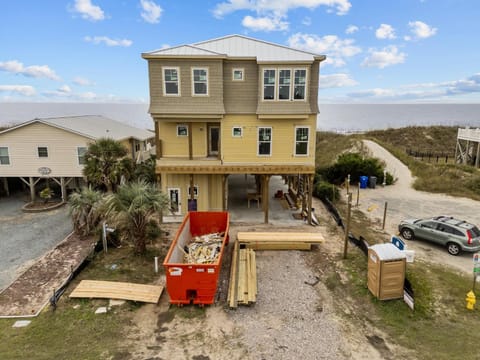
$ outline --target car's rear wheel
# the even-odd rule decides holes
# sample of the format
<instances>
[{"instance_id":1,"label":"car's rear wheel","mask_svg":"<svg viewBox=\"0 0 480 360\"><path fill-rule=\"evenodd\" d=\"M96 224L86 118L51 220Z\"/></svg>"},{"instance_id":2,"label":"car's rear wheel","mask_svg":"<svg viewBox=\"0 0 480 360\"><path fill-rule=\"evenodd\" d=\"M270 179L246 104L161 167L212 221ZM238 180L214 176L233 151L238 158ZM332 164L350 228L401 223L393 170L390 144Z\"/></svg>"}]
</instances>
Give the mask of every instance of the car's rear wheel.
<instances>
[{"instance_id":1,"label":"car's rear wheel","mask_svg":"<svg viewBox=\"0 0 480 360\"><path fill-rule=\"evenodd\" d=\"M412 230L407 228L403 228L401 231L401 234L403 238L407 240L411 240L414 239L414 234Z\"/></svg>"},{"instance_id":2,"label":"car's rear wheel","mask_svg":"<svg viewBox=\"0 0 480 360\"><path fill-rule=\"evenodd\" d=\"M451 242L447 244L447 250L449 253L450 254L455 256L459 254L461 252L461 248L456 244Z\"/></svg>"}]
</instances>

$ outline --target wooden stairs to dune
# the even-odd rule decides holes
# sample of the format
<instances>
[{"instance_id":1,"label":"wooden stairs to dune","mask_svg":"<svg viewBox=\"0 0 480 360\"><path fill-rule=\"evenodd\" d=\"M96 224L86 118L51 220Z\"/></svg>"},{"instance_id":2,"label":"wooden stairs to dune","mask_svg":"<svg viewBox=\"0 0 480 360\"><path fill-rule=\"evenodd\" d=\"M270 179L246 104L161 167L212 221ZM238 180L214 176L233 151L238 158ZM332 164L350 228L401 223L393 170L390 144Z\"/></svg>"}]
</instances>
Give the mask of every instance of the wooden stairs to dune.
<instances>
[{"instance_id":1,"label":"wooden stairs to dune","mask_svg":"<svg viewBox=\"0 0 480 360\"><path fill-rule=\"evenodd\" d=\"M235 241L233 251L231 264L230 277L227 302L230 308L236 308L240 305L249 305L256 303L257 289L256 256L254 250L311 250L312 245L321 243L325 240L322 235L318 233L262 232L239 232Z\"/></svg>"}]
</instances>

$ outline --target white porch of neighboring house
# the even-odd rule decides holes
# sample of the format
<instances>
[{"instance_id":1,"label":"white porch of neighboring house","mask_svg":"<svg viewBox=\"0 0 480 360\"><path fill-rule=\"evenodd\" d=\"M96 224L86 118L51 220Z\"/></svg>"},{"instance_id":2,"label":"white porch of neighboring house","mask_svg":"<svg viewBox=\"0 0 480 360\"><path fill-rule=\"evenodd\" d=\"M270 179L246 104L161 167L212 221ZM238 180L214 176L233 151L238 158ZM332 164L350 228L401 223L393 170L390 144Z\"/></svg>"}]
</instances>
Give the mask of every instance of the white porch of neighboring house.
<instances>
[{"instance_id":1,"label":"white porch of neighboring house","mask_svg":"<svg viewBox=\"0 0 480 360\"><path fill-rule=\"evenodd\" d=\"M459 128L458 130L456 147L455 151L455 155L456 163L463 164L472 165L478 168L480 163L480 128L472 129L474 128L467 128L463 129Z\"/></svg>"}]
</instances>

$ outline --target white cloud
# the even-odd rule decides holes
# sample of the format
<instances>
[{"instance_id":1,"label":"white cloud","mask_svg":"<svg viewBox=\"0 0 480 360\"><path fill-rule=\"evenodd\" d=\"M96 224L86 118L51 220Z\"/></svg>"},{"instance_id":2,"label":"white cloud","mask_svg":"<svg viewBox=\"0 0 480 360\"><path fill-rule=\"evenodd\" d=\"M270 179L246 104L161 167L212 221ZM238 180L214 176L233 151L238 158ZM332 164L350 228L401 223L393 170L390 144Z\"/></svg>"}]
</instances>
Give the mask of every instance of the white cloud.
<instances>
[{"instance_id":1,"label":"white cloud","mask_svg":"<svg viewBox=\"0 0 480 360\"><path fill-rule=\"evenodd\" d=\"M68 94L72 92L71 88L67 85L66 84L62 86L57 90L62 93Z\"/></svg>"},{"instance_id":2,"label":"white cloud","mask_svg":"<svg viewBox=\"0 0 480 360\"><path fill-rule=\"evenodd\" d=\"M302 24L306 26L310 26L312 23L312 21L310 17L306 17L302 20Z\"/></svg>"},{"instance_id":3,"label":"white cloud","mask_svg":"<svg viewBox=\"0 0 480 360\"><path fill-rule=\"evenodd\" d=\"M369 49L369 56L367 56L361 64L362 66L369 67L376 67L382 69L388 66L397 64L404 63L406 57L406 53L399 52L397 47L392 45L384 48L378 51L374 49Z\"/></svg>"},{"instance_id":4,"label":"white cloud","mask_svg":"<svg viewBox=\"0 0 480 360\"><path fill-rule=\"evenodd\" d=\"M22 95L27 96L31 96L35 95L36 91L35 90L32 86L28 85L0 85L0 92L16 93Z\"/></svg>"},{"instance_id":5,"label":"white cloud","mask_svg":"<svg viewBox=\"0 0 480 360\"><path fill-rule=\"evenodd\" d=\"M282 31L287 30L289 25L288 22L283 21L280 17L276 18L266 17L259 17L255 18L248 15L242 21L242 25L247 28L253 31L264 31L268 32L273 31Z\"/></svg>"},{"instance_id":6,"label":"white cloud","mask_svg":"<svg viewBox=\"0 0 480 360\"><path fill-rule=\"evenodd\" d=\"M126 39L112 39L106 36L95 36L93 37L87 36L83 39L87 42L90 42L94 44L98 44L103 43L109 47L116 46L128 47L132 45L133 41Z\"/></svg>"},{"instance_id":7,"label":"white cloud","mask_svg":"<svg viewBox=\"0 0 480 360\"><path fill-rule=\"evenodd\" d=\"M97 95L95 93L91 92L85 92L80 94L79 93L79 98L83 100L92 100L97 98Z\"/></svg>"},{"instance_id":8,"label":"white cloud","mask_svg":"<svg viewBox=\"0 0 480 360\"><path fill-rule=\"evenodd\" d=\"M437 31L437 28L434 28L423 22L419 21L415 21L413 22L409 22L409 24L410 30L414 37L410 36L405 36L404 39L408 41L412 40L423 39L428 38L435 35Z\"/></svg>"},{"instance_id":9,"label":"white cloud","mask_svg":"<svg viewBox=\"0 0 480 360\"><path fill-rule=\"evenodd\" d=\"M76 85L85 86L91 86L96 84L88 79L81 77L75 77L73 80L73 81Z\"/></svg>"},{"instance_id":10,"label":"white cloud","mask_svg":"<svg viewBox=\"0 0 480 360\"><path fill-rule=\"evenodd\" d=\"M328 88L349 87L354 86L358 84L358 82L351 78L349 74L343 73L335 73L337 74L322 75L320 76L319 87L323 89Z\"/></svg>"},{"instance_id":11,"label":"white cloud","mask_svg":"<svg viewBox=\"0 0 480 360\"><path fill-rule=\"evenodd\" d=\"M214 17L221 18L225 15L241 10L246 10L255 12L258 14L274 14L278 16L283 16L287 14L289 10L300 8L314 9L320 6L326 6L330 9L335 8L337 15L345 15L349 10L352 4L347 0L287 0L277 1L255 0L227 0L227 1L217 4L213 11Z\"/></svg>"},{"instance_id":12,"label":"white cloud","mask_svg":"<svg viewBox=\"0 0 480 360\"><path fill-rule=\"evenodd\" d=\"M103 10L98 6L92 4L91 0L75 0L74 9L77 12L81 14L82 18L89 20L96 21L105 19L105 15Z\"/></svg>"},{"instance_id":13,"label":"white cloud","mask_svg":"<svg viewBox=\"0 0 480 360\"><path fill-rule=\"evenodd\" d=\"M47 78L53 80L60 80L60 77L51 69L46 65L33 65L24 67L23 63L16 60L10 60L12 61L0 62L0 70L1 70L16 74L20 74L28 77L41 78Z\"/></svg>"},{"instance_id":14,"label":"white cloud","mask_svg":"<svg viewBox=\"0 0 480 360\"><path fill-rule=\"evenodd\" d=\"M141 16L146 22L154 24L159 22L160 17L163 10L160 6L153 1L147 0L140 0L140 4L142 8Z\"/></svg>"},{"instance_id":15,"label":"white cloud","mask_svg":"<svg viewBox=\"0 0 480 360\"><path fill-rule=\"evenodd\" d=\"M291 47L310 52L326 55L328 59L323 63L327 64L331 64L337 67L346 65L345 58L353 57L354 56L361 52L361 48L354 45L354 39L341 39L335 35L327 35L322 37L312 34L306 34L296 33L287 40L288 45Z\"/></svg>"},{"instance_id":16,"label":"white cloud","mask_svg":"<svg viewBox=\"0 0 480 360\"><path fill-rule=\"evenodd\" d=\"M345 31L346 34L352 34L358 31L360 29L357 26L353 25L349 25Z\"/></svg>"},{"instance_id":17,"label":"white cloud","mask_svg":"<svg viewBox=\"0 0 480 360\"><path fill-rule=\"evenodd\" d=\"M381 24L379 28L376 30L375 34L378 39L394 39L396 38L394 29L391 25L387 24Z\"/></svg>"}]
</instances>

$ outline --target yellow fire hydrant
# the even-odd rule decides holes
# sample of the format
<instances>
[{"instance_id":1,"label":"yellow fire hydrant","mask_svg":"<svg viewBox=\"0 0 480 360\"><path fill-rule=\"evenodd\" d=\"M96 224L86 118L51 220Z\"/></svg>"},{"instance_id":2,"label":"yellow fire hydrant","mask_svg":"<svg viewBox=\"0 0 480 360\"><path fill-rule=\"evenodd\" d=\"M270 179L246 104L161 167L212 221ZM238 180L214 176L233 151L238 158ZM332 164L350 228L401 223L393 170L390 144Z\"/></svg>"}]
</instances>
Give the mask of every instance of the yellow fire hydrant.
<instances>
[{"instance_id":1,"label":"yellow fire hydrant","mask_svg":"<svg viewBox=\"0 0 480 360\"><path fill-rule=\"evenodd\" d=\"M470 310L473 310L476 302L476 297L473 291L471 291L467 293L466 300L466 308Z\"/></svg>"}]
</instances>

